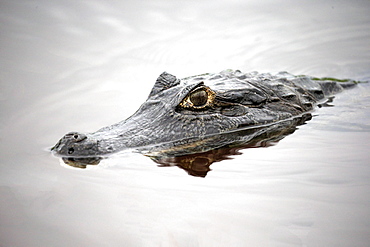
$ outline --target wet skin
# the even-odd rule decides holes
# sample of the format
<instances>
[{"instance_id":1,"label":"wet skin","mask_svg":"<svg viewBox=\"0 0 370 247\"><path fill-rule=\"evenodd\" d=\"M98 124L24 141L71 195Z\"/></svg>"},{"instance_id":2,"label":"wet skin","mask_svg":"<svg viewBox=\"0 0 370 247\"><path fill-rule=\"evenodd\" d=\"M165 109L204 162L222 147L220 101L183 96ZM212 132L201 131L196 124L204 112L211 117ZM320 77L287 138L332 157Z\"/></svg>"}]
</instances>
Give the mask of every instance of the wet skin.
<instances>
[{"instance_id":1,"label":"wet skin","mask_svg":"<svg viewBox=\"0 0 370 247\"><path fill-rule=\"evenodd\" d=\"M125 120L92 133L69 132L51 149L56 154L63 157L77 158L102 156L128 149L133 149L157 156L203 152L224 146L234 141L224 137L231 133L248 129L259 129L274 125L280 122L289 121L308 113L316 106L324 102L332 95L341 91L345 88L354 86L356 82L349 80L338 80L331 78L317 78L306 76L294 76L285 72L281 72L275 75L254 73L244 73L238 71L227 70L217 74L207 74L185 78L180 80L174 76L165 72L159 76L148 98L132 116Z\"/></svg>"}]
</instances>

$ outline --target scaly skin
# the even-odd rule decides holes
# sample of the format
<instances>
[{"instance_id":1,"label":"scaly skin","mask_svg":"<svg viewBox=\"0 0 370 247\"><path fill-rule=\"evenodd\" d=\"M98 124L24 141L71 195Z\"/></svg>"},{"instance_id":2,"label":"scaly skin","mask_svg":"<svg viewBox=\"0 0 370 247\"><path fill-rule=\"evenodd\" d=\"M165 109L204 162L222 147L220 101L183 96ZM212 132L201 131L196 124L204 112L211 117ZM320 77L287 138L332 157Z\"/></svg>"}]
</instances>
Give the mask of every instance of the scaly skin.
<instances>
[{"instance_id":1,"label":"scaly skin","mask_svg":"<svg viewBox=\"0 0 370 247\"><path fill-rule=\"evenodd\" d=\"M222 146L231 141L224 137L239 130L252 129L262 129L280 122L289 121L310 112L317 105L323 102L332 95L341 91L345 88L354 86L356 82L349 80L338 80L330 78L321 79L307 76L294 76L283 71L275 75L254 72L245 74L239 71L228 70L215 74L206 74L185 78L180 80L165 72L159 76L148 98L137 111L129 118L116 124L101 129L93 133L84 134L76 132L67 133L52 149L55 154L65 157L92 157L105 155L132 148L143 151L162 153L175 153L184 149L189 153L195 150L205 151Z\"/></svg>"}]
</instances>

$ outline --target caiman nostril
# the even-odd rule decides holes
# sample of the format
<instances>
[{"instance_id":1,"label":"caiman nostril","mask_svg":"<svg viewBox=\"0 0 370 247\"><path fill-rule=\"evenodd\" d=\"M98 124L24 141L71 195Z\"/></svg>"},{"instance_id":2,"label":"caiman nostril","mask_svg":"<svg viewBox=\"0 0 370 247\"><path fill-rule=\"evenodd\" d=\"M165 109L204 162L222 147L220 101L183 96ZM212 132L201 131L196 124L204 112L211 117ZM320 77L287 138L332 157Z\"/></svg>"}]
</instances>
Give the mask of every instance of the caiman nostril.
<instances>
[{"instance_id":1,"label":"caiman nostril","mask_svg":"<svg viewBox=\"0 0 370 247\"><path fill-rule=\"evenodd\" d=\"M84 140L88 137L86 135L79 133L75 132L71 132L71 133L66 134L64 138L67 139L69 139L75 142L79 142Z\"/></svg>"}]
</instances>

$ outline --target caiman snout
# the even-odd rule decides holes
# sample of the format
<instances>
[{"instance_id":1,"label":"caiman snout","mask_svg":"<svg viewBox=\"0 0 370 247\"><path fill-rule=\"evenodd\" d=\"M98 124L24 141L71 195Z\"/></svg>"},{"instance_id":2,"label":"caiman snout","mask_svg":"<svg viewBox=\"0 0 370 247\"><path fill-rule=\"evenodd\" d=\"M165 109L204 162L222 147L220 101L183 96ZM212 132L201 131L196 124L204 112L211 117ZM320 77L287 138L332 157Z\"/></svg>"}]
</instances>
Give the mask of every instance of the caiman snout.
<instances>
[{"instance_id":1,"label":"caiman snout","mask_svg":"<svg viewBox=\"0 0 370 247\"><path fill-rule=\"evenodd\" d=\"M92 155L96 154L96 153L98 149L98 141L93 138L88 138L88 136L82 133L74 132L70 132L60 139L58 143L50 150L54 151L57 154L62 156L75 157Z\"/></svg>"}]
</instances>

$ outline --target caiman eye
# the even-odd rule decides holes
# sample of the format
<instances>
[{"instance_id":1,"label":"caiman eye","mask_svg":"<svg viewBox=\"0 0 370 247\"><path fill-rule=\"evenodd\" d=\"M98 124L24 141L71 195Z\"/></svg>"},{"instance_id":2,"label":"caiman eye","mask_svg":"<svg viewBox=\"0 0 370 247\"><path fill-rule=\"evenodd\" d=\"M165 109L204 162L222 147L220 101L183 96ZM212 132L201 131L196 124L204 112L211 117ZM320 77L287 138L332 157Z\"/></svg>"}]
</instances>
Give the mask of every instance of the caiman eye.
<instances>
[{"instance_id":1,"label":"caiman eye","mask_svg":"<svg viewBox=\"0 0 370 247\"><path fill-rule=\"evenodd\" d=\"M194 91L190 92L186 98L180 103L181 106L185 108L202 109L212 105L215 97L215 93L209 88L204 86L203 87L195 89Z\"/></svg>"},{"instance_id":2,"label":"caiman eye","mask_svg":"<svg viewBox=\"0 0 370 247\"><path fill-rule=\"evenodd\" d=\"M190 102L195 106L198 107L200 107L206 104L208 99L208 95L206 91L202 90L198 90L198 91L193 92L189 97Z\"/></svg>"}]
</instances>

